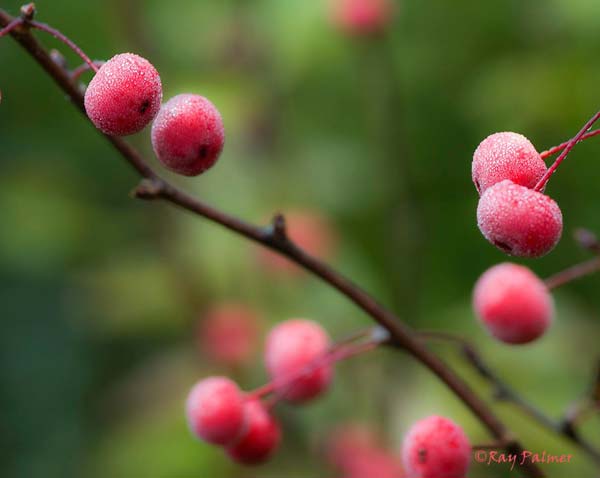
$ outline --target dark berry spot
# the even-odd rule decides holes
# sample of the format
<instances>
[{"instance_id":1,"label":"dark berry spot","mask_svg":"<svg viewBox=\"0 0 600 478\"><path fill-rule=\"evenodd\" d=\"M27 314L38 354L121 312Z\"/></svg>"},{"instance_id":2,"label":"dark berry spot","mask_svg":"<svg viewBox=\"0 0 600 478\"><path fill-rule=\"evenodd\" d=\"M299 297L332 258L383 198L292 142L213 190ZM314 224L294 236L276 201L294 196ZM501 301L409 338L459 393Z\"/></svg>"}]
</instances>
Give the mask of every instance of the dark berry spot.
<instances>
[{"instance_id":1,"label":"dark berry spot","mask_svg":"<svg viewBox=\"0 0 600 478\"><path fill-rule=\"evenodd\" d=\"M141 105L139 109L140 114L144 114L146 112L150 105L150 100L145 100Z\"/></svg>"},{"instance_id":2,"label":"dark berry spot","mask_svg":"<svg viewBox=\"0 0 600 478\"><path fill-rule=\"evenodd\" d=\"M199 149L199 151L198 151L200 159L204 159L207 157L209 150L208 146L204 145L202 145Z\"/></svg>"},{"instance_id":3,"label":"dark berry spot","mask_svg":"<svg viewBox=\"0 0 600 478\"><path fill-rule=\"evenodd\" d=\"M418 451L418 459L419 463L423 464L426 463L427 456L427 452L426 449L422 448L421 447Z\"/></svg>"},{"instance_id":4,"label":"dark berry spot","mask_svg":"<svg viewBox=\"0 0 600 478\"><path fill-rule=\"evenodd\" d=\"M512 247L509 245L503 242L499 241L493 241L493 244L500 249L508 254L511 254L512 252Z\"/></svg>"}]
</instances>

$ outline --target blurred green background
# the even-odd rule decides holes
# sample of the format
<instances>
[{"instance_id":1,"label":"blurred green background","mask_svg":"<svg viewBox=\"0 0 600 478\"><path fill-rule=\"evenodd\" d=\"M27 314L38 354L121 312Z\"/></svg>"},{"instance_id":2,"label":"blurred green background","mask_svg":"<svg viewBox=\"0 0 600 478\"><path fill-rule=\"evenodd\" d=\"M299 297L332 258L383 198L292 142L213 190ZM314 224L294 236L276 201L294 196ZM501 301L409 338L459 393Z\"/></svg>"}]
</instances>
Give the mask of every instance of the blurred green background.
<instances>
[{"instance_id":1,"label":"blurred green background","mask_svg":"<svg viewBox=\"0 0 600 478\"><path fill-rule=\"evenodd\" d=\"M595 0L508 0L500 2L399 0L396 17L387 34L379 38L350 38L331 23L326 0L113 0L100 2L38 1L38 19L61 29L95 59L107 59L119 52L134 51L151 60L161 74L166 98L182 92L200 93L213 101L223 114L227 136L225 152L213 170L196 179L172 179L211 204L254 222L265 222L273 211L306 210L329 223L337 240L327 258L417 328L452 331L473 340L507 381L554 417L587 389L599 352L600 277L594 276L562 288L555 294L558 312L555 327L540 341L526 347L510 347L491 341L475 322L469 301L473 282L486 268L507 258L484 241L474 222L477 196L470 177L471 152L488 133L507 130L523 133L541 150L570 138L600 106L600 4ZM245 304L260 312L263 328L289 317L312 317L338 338L371 322L337 293L305 274L274 273L259 260L257 247L214 225L163 205L131 200L128 195L138 178L25 53L10 39L0 39L0 299L3 325L0 340L0 462L2 476L60 478L314 477L335 476L322 456L324 438L332 428L350 421L370 422L396 450L412 421L432 413L444 414L463 424L473 443L489 442L489 436L466 408L429 372L402 353L379 351L341 364L330 395L302 409L282 405L277 412L285 430L282 449L270 463L254 470L233 466L220 451L193 440L187 429L182 407L188 390L198 378L217 373L233 374L246 390L266 381L259 345L253 358L235 372L213 365L198 348L197 326L207 308L225 301ZM549 257L525 262L543 277L586 258L570 237L577 226L600 232L600 139L591 139L575 149L546 190L560 203L565 219L564 239ZM595 477L592 463L569 443L544 431L509 405L493 406L533 452L573 453L571 465L545 465L549 477ZM435 348L487 397L490 391L448 345ZM474 466L471 477L522 476L503 467ZM130 139L155 164L147 130ZM600 421L596 415L584 426L585 435L600 444ZM80 62L50 36L37 34L46 46L60 48L73 67ZM0 6L17 14L20 1L0 0Z\"/></svg>"}]
</instances>

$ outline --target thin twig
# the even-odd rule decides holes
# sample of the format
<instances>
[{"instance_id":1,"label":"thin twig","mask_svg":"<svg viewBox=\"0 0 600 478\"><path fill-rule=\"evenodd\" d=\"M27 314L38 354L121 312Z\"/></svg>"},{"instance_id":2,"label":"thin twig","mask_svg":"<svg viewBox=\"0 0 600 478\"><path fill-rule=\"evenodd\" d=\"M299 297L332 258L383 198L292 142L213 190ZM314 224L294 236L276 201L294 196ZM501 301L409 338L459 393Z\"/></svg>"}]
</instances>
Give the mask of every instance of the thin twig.
<instances>
[{"instance_id":1,"label":"thin twig","mask_svg":"<svg viewBox=\"0 0 600 478\"><path fill-rule=\"evenodd\" d=\"M592 458L595 462L600 464L600 451L569 427L565 427L564 420L556 420L546 415L534 405L525 400L492 370L485 362L483 358L472 344L464 338L443 332L421 332L420 335L423 341L436 341L449 342L459 346L464 357L475 370L494 387L494 397L499 400L511 403L544 427L557 434L565 437L577 445Z\"/></svg>"},{"instance_id":2,"label":"thin twig","mask_svg":"<svg viewBox=\"0 0 600 478\"><path fill-rule=\"evenodd\" d=\"M598 119L600 119L600 110L594 114L577 134L577 135L567 142L562 152L551 166L547 170L543 176L538 182L533 189L536 191L540 191L543 189L550 178L554 173L573 148L583 137Z\"/></svg>"},{"instance_id":3,"label":"thin twig","mask_svg":"<svg viewBox=\"0 0 600 478\"><path fill-rule=\"evenodd\" d=\"M547 287L551 290L578 279L591 274L600 270L600 257L595 257L595 258L579 263L553 275L544 280Z\"/></svg>"},{"instance_id":4,"label":"thin twig","mask_svg":"<svg viewBox=\"0 0 600 478\"><path fill-rule=\"evenodd\" d=\"M561 151L569 145L570 141L569 140L540 153L541 159L545 159ZM578 142L580 142L584 140L595 136L600 134L600 129L597 129L586 133L582 136Z\"/></svg>"},{"instance_id":5,"label":"thin twig","mask_svg":"<svg viewBox=\"0 0 600 478\"><path fill-rule=\"evenodd\" d=\"M273 227L265 228L252 225L216 209L176 188L157 175L148 165L138 152L121 138L106 136L127 162L145 179L134 193L138 197L148 199L159 199L169 202L197 215L202 216L253 241L280 253L321 279L345 296L389 332L391 346L404 349L441 379L463 402L474 413L495 439L505 442L507 452L516 454L523 452L523 447L483 400L450 368L424 346L409 327L398 319L395 315L377 302L365 291L324 263L309 255L286 238L282 239L273 232ZM84 113L83 96L66 71L54 62L39 42L27 31L22 32L17 30L12 30L11 35L41 66L70 98L73 103ZM529 463L522 471L530 477L537 478L546 476L538 466ZM14 19L0 8L0 26L5 26Z\"/></svg>"}]
</instances>

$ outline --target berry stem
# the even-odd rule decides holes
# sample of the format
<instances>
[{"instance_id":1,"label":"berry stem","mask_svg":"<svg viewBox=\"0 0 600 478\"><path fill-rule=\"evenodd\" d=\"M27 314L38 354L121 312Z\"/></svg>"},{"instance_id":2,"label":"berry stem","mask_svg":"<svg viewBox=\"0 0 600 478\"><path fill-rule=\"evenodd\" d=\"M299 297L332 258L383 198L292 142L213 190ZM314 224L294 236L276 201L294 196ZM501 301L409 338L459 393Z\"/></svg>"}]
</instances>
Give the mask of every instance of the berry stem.
<instances>
[{"instance_id":1,"label":"berry stem","mask_svg":"<svg viewBox=\"0 0 600 478\"><path fill-rule=\"evenodd\" d=\"M89 57L84 53L82 49L78 47L75 43L66 36L56 29L44 23L39 22L35 21L28 21L27 24L35 28L45 32L51 35L68 46L70 48L89 66L89 68L95 72L98 72L99 69Z\"/></svg>"},{"instance_id":2,"label":"berry stem","mask_svg":"<svg viewBox=\"0 0 600 478\"><path fill-rule=\"evenodd\" d=\"M20 25L24 23L23 19L19 17L15 17L11 22L7 24L4 28L0 29L0 37L2 37L8 34L13 30Z\"/></svg>"},{"instance_id":3,"label":"berry stem","mask_svg":"<svg viewBox=\"0 0 600 478\"><path fill-rule=\"evenodd\" d=\"M542 178L538 182L534 188L534 191L541 191L546 185L551 176L552 176L562 162L573 148L583 137L593 125L600 117L600 111L598 111L571 140L568 141L562 152L555 161L548 169Z\"/></svg>"},{"instance_id":4,"label":"berry stem","mask_svg":"<svg viewBox=\"0 0 600 478\"><path fill-rule=\"evenodd\" d=\"M591 274L600 270L600 257L597 257L577 264L557 273L549 277L544 281L549 290L552 290L578 279Z\"/></svg>"},{"instance_id":5,"label":"berry stem","mask_svg":"<svg viewBox=\"0 0 600 478\"><path fill-rule=\"evenodd\" d=\"M541 159L545 159L561 151L569 145L569 140L540 153ZM598 135L600 134L600 129L595 129L597 130L590 131L586 133L580 138L579 142Z\"/></svg>"},{"instance_id":6,"label":"berry stem","mask_svg":"<svg viewBox=\"0 0 600 478\"><path fill-rule=\"evenodd\" d=\"M86 63L84 61L84 63L75 68L71 71L71 76L73 80L78 80L81 75L87 71L90 70L90 66ZM92 62L96 65L97 68L99 68L106 62L102 61L96 60Z\"/></svg>"},{"instance_id":7,"label":"berry stem","mask_svg":"<svg viewBox=\"0 0 600 478\"><path fill-rule=\"evenodd\" d=\"M288 377L277 381L272 381L256 389L247 395L251 398L258 399L277 391L277 396L282 396L292 386L294 382L311 373L317 369L371 350L384 342L388 338L378 333L377 328L362 330L343 339L330 346L328 350L314 359L300 370ZM356 340L368 336L368 340L355 344Z\"/></svg>"}]
</instances>

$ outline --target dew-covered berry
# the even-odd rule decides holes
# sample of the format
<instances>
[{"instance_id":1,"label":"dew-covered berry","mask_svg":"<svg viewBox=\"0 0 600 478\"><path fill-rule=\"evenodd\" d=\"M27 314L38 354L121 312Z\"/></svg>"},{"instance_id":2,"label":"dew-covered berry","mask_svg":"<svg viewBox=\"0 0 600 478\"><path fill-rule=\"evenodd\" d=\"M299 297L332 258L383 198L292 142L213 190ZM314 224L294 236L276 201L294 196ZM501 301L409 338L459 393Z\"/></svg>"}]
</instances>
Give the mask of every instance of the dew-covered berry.
<instances>
[{"instance_id":1,"label":"dew-covered berry","mask_svg":"<svg viewBox=\"0 0 600 478\"><path fill-rule=\"evenodd\" d=\"M257 312L247 305L234 303L222 303L212 307L204 313L198 329L198 342L202 353L216 363L232 367L240 366L249 360L255 350L258 341L259 319Z\"/></svg>"},{"instance_id":2,"label":"dew-covered berry","mask_svg":"<svg viewBox=\"0 0 600 478\"><path fill-rule=\"evenodd\" d=\"M511 344L522 344L530 342L542 336L551 324L554 311L553 300L544 282L527 267L511 263L503 263L489 268L478 280L473 291L473 306L476 314L481 322L491 335L504 342Z\"/></svg>"},{"instance_id":3,"label":"dew-covered berry","mask_svg":"<svg viewBox=\"0 0 600 478\"><path fill-rule=\"evenodd\" d=\"M250 399L246 401L244 409L245 411L246 423L243 431L239 438L232 444L228 446L226 450L229 456L236 462L247 465L254 465L262 463L268 460L279 444L281 439L281 432L279 424L266 408L259 400Z\"/></svg>"},{"instance_id":4,"label":"dew-covered berry","mask_svg":"<svg viewBox=\"0 0 600 478\"><path fill-rule=\"evenodd\" d=\"M404 439L402 450L402 460L407 476L423 478L460 478L465 477L471 460L471 446L467 437L461 427L448 418L437 416L431 416L413 424Z\"/></svg>"},{"instance_id":5,"label":"dew-covered berry","mask_svg":"<svg viewBox=\"0 0 600 478\"><path fill-rule=\"evenodd\" d=\"M490 135L480 143L473 155L472 168L472 179L480 195L492 185L507 179L516 184L529 188L533 188L546 172L547 168L543 160L531 142L521 134L510 132L501 132Z\"/></svg>"},{"instance_id":6,"label":"dew-covered berry","mask_svg":"<svg viewBox=\"0 0 600 478\"><path fill-rule=\"evenodd\" d=\"M349 35L356 36L372 35L383 32L392 21L394 6L391 0L332 0L332 16L334 24L341 30Z\"/></svg>"},{"instance_id":7,"label":"dew-covered berry","mask_svg":"<svg viewBox=\"0 0 600 478\"><path fill-rule=\"evenodd\" d=\"M140 56L130 53L124 53L115 56L103 64L90 82L85 93L84 103L87 115L97 128L106 134L116 136L128 135L141 131L158 113L162 99L162 88L159 74L150 62Z\"/></svg>"},{"instance_id":8,"label":"dew-covered berry","mask_svg":"<svg viewBox=\"0 0 600 478\"><path fill-rule=\"evenodd\" d=\"M330 344L330 340L326 332L320 325L313 321L301 319L291 319L279 324L271 330L266 341L265 354L266 367L272 380L280 386L278 390L286 400L294 402L303 402L316 397L326 391L332 379L333 368L330 363L317 363L327 351Z\"/></svg>"},{"instance_id":9,"label":"dew-covered berry","mask_svg":"<svg viewBox=\"0 0 600 478\"><path fill-rule=\"evenodd\" d=\"M517 185L507 179L487 189L480 198L477 210L477 219L479 228L487 240L509 255L524 257L540 257L551 251L561 238L563 223L561 210L555 201L546 195L523 186Z\"/></svg>"},{"instance_id":10,"label":"dew-covered berry","mask_svg":"<svg viewBox=\"0 0 600 478\"><path fill-rule=\"evenodd\" d=\"M244 397L237 385L227 377L210 377L199 382L195 385L188 396L186 408L188 423L191 430L196 436L206 442L218 445L226 445L231 443L241 435L245 426Z\"/></svg>"},{"instance_id":11,"label":"dew-covered berry","mask_svg":"<svg viewBox=\"0 0 600 478\"><path fill-rule=\"evenodd\" d=\"M165 167L177 173L187 176L195 176L202 173L214 165L221 153L224 145L224 127L220 113L210 101L202 96L191 94L180 94L167 101L161 108L152 126L151 140L156 156Z\"/></svg>"}]
</instances>

